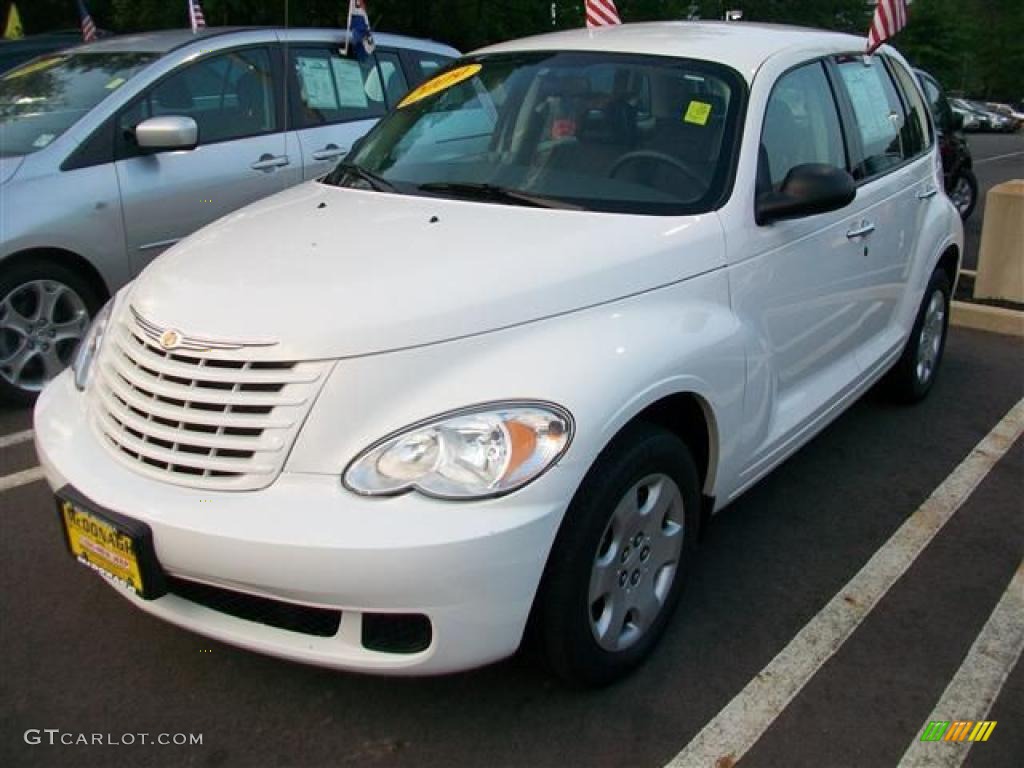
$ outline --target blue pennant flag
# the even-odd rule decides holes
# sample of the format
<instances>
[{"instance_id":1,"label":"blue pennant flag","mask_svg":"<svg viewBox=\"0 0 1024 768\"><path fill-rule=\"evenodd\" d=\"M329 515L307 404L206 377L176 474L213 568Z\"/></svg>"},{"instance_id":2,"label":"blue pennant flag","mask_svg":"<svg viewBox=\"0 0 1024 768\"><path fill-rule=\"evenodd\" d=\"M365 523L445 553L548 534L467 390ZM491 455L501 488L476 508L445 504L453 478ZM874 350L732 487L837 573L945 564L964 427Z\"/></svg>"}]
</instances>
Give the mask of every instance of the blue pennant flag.
<instances>
[{"instance_id":1,"label":"blue pennant flag","mask_svg":"<svg viewBox=\"0 0 1024 768\"><path fill-rule=\"evenodd\" d=\"M372 54L375 48L375 44L369 21L365 0L350 0L348 19L348 29L350 37L350 44L354 45L357 58L362 59Z\"/></svg>"}]
</instances>

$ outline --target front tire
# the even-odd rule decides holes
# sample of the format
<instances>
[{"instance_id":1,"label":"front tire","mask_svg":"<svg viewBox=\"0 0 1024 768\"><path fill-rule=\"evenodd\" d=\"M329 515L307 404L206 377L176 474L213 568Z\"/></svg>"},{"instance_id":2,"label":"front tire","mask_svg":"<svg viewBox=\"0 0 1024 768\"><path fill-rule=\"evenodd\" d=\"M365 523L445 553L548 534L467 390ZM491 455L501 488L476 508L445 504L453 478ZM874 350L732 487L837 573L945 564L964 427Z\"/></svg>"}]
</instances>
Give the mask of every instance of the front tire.
<instances>
[{"instance_id":1,"label":"front tire","mask_svg":"<svg viewBox=\"0 0 1024 768\"><path fill-rule=\"evenodd\" d=\"M951 288L949 279L944 271L936 270L929 281L910 336L901 357L888 376L888 383L893 394L899 401L910 403L922 400L932 388L943 356L948 329Z\"/></svg>"},{"instance_id":2,"label":"front tire","mask_svg":"<svg viewBox=\"0 0 1024 768\"><path fill-rule=\"evenodd\" d=\"M101 305L101 301L87 281L77 273L63 265L41 259L3 268L0 272L0 401L8 404L23 405L31 404L45 385L70 364L75 349Z\"/></svg>"},{"instance_id":3,"label":"front tire","mask_svg":"<svg viewBox=\"0 0 1024 768\"><path fill-rule=\"evenodd\" d=\"M639 423L627 429L602 453L574 497L550 555L538 599L536 615L541 650L553 670L568 683L581 686L604 686L626 675L647 657L664 631L684 585L686 569L696 544L700 499L698 473L689 449L678 437L661 427Z\"/></svg>"}]
</instances>

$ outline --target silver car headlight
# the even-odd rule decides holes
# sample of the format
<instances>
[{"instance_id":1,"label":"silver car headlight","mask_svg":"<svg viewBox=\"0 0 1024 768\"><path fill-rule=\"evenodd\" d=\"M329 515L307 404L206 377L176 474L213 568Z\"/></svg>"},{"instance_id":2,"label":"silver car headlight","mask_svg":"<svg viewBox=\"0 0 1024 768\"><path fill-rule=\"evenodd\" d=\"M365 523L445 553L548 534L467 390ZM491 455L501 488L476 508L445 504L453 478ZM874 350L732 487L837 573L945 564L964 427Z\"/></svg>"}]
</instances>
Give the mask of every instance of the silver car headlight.
<instances>
[{"instance_id":1,"label":"silver car headlight","mask_svg":"<svg viewBox=\"0 0 1024 768\"><path fill-rule=\"evenodd\" d=\"M345 487L362 495L392 495L414 490L429 496L447 499L476 499L504 494L522 487L538 477L564 453L572 439L573 425L570 413L550 403L494 403L448 413L411 426L369 447L350 463L343 476Z\"/></svg>"},{"instance_id":2,"label":"silver car headlight","mask_svg":"<svg viewBox=\"0 0 1024 768\"><path fill-rule=\"evenodd\" d=\"M92 365L101 347L111 312L113 301L112 299L98 312L86 334L78 345L73 358L72 364L75 386L83 392L89 382Z\"/></svg>"}]
</instances>

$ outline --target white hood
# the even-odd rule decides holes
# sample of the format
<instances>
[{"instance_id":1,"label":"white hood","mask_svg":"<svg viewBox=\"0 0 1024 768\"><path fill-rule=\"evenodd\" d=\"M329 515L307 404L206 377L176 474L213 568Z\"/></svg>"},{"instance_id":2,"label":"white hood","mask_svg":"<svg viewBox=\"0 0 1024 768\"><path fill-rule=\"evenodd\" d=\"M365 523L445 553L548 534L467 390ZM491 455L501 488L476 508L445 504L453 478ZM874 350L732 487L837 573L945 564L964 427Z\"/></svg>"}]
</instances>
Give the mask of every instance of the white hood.
<instances>
[{"instance_id":1,"label":"white hood","mask_svg":"<svg viewBox=\"0 0 1024 768\"><path fill-rule=\"evenodd\" d=\"M681 217L632 216L520 207L353 190L308 183L249 206L196 233L160 257L142 273L131 290L130 303L147 319L190 335L228 340L276 341L272 355L285 360L344 357L406 348L486 332L606 302L700 274L724 265L723 235L716 215Z\"/></svg>"}]
</instances>

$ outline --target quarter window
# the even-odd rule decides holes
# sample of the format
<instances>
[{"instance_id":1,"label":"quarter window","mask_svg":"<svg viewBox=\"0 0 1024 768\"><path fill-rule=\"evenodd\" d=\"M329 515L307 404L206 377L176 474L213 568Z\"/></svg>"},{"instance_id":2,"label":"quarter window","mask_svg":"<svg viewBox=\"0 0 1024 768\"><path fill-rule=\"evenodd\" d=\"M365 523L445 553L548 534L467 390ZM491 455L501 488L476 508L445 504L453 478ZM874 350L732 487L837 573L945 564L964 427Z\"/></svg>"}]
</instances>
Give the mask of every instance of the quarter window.
<instances>
[{"instance_id":1,"label":"quarter window","mask_svg":"<svg viewBox=\"0 0 1024 768\"><path fill-rule=\"evenodd\" d=\"M918 156L926 150L931 144L931 131L926 113L926 108L910 74L897 62L890 59L889 65L896 78L903 96L907 117L904 127L903 136L903 147L906 158Z\"/></svg>"},{"instance_id":2,"label":"quarter window","mask_svg":"<svg viewBox=\"0 0 1024 768\"><path fill-rule=\"evenodd\" d=\"M758 193L778 188L792 169L800 164L821 163L846 169L846 161L843 138L837 108L822 63L816 62L791 71L779 79L770 96L766 109L759 156Z\"/></svg>"},{"instance_id":3,"label":"quarter window","mask_svg":"<svg viewBox=\"0 0 1024 768\"><path fill-rule=\"evenodd\" d=\"M423 53L411 50L407 52L408 56L407 59L412 65L413 70L412 75L414 82L410 84L414 86L432 76L450 63L453 59L440 55Z\"/></svg>"},{"instance_id":4,"label":"quarter window","mask_svg":"<svg viewBox=\"0 0 1024 768\"><path fill-rule=\"evenodd\" d=\"M838 63L839 72L853 111L856 130L860 138L861 156L854 165L853 174L855 179L866 179L885 172L889 169L900 164L914 153L913 128L908 128L900 99L880 56L850 56L841 58Z\"/></svg>"},{"instance_id":5,"label":"quarter window","mask_svg":"<svg viewBox=\"0 0 1024 768\"><path fill-rule=\"evenodd\" d=\"M311 48L291 49L290 63L297 85L297 127L301 128L381 117L386 113L385 89L381 81L375 57L369 57L363 61L341 56L336 50Z\"/></svg>"},{"instance_id":6,"label":"quarter window","mask_svg":"<svg viewBox=\"0 0 1024 768\"><path fill-rule=\"evenodd\" d=\"M391 108L395 107L409 89L397 54L390 52L384 52L377 50L377 56L383 81L387 104Z\"/></svg>"},{"instance_id":7,"label":"quarter window","mask_svg":"<svg viewBox=\"0 0 1024 768\"><path fill-rule=\"evenodd\" d=\"M268 52L264 49L246 49L211 57L188 66L161 81L121 115L119 125L122 132L130 132L140 122L151 117L166 115L193 117L199 128L199 142L205 144L262 134L277 130L277 113L272 72Z\"/></svg>"}]
</instances>

